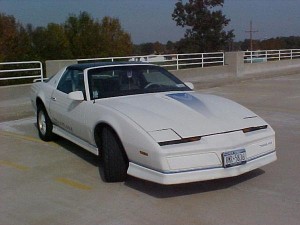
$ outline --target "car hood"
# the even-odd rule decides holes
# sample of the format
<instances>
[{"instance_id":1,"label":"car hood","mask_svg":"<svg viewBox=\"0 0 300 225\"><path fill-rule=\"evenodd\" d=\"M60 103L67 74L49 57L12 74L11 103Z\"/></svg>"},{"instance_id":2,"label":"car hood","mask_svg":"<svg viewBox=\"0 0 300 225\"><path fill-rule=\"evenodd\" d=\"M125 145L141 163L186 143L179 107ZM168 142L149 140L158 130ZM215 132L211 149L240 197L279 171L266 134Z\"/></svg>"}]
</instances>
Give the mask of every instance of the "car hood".
<instances>
[{"instance_id":1,"label":"car hood","mask_svg":"<svg viewBox=\"0 0 300 225\"><path fill-rule=\"evenodd\" d=\"M266 122L249 110L235 102L218 96L202 94L194 92L169 92L165 93L161 93L145 94L106 99L96 103L103 104L116 110L130 118L147 132L151 132L170 129L182 138L207 135L238 130L249 127L265 125Z\"/></svg>"}]
</instances>

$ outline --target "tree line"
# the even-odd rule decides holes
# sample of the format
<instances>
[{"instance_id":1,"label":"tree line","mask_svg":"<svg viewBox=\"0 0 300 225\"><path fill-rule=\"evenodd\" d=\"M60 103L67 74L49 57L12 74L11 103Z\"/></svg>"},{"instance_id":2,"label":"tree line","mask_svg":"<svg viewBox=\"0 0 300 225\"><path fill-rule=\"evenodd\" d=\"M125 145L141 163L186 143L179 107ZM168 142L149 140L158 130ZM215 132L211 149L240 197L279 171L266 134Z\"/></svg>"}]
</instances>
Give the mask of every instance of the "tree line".
<instances>
[{"instance_id":1,"label":"tree line","mask_svg":"<svg viewBox=\"0 0 300 225\"><path fill-rule=\"evenodd\" d=\"M86 12L82 12L78 15L70 15L63 24L50 23L45 27L39 27L35 28L30 24L25 26L20 23L12 16L1 13L0 16L0 61L48 60L55 59L68 59L101 57L131 55L133 50L133 44L131 40L130 34L124 31L118 19L109 17L105 17L100 21L93 18Z\"/></svg>"},{"instance_id":2,"label":"tree line","mask_svg":"<svg viewBox=\"0 0 300 225\"><path fill-rule=\"evenodd\" d=\"M300 37L298 36L291 36L289 37L281 37L271 38L263 40L254 40L252 41L253 45L253 50L270 50L289 49L300 49ZM239 50L245 51L250 50L250 39L246 39L243 41L233 43L233 48L231 49L236 51Z\"/></svg>"},{"instance_id":3,"label":"tree line","mask_svg":"<svg viewBox=\"0 0 300 225\"><path fill-rule=\"evenodd\" d=\"M151 43L151 42L147 43L143 43L138 45L134 45L134 54L137 55L162 54L172 54L187 53L191 53L186 51L180 51L182 48L182 41L177 41L173 42L169 41L165 44L158 42ZM269 50L292 49L300 49L300 36L291 36L289 37L279 37L262 40L253 40L253 50ZM250 50L250 39L246 39L243 41L233 42L229 43L226 47L219 50L226 51L245 51Z\"/></svg>"},{"instance_id":4,"label":"tree line","mask_svg":"<svg viewBox=\"0 0 300 225\"><path fill-rule=\"evenodd\" d=\"M42 61L55 59L97 58L102 57L140 55L159 54L168 54L202 52L229 51L249 50L250 42L248 39L238 42L234 42L234 31L226 29L230 21L221 11L224 4L224 0L192 0L186 1L178 0L175 4L174 10L171 16L177 26L186 28L185 36L176 42L169 41L165 44L158 42L133 45L130 34L123 29L118 19L105 16L102 20L94 19L91 15L86 12L82 12L78 15L72 14L68 16L66 20L62 24L50 23L45 27L34 27L30 24L24 25L20 23L12 16L0 12L0 62L7 61L16 61L37 60ZM300 48L300 37L281 37L264 40L253 40L253 50L266 49L285 49Z\"/></svg>"}]
</instances>

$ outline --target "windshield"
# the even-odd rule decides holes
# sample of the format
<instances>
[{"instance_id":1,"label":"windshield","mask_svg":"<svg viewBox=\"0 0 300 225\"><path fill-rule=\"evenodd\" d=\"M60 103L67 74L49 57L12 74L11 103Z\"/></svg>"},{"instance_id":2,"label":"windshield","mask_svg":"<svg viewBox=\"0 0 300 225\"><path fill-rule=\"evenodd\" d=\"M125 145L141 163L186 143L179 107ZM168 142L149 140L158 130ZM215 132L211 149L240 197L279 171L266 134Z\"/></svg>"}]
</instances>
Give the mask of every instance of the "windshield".
<instances>
[{"instance_id":1,"label":"windshield","mask_svg":"<svg viewBox=\"0 0 300 225\"><path fill-rule=\"evenodd\" d=\"M148 65L137 65L135 66L132 65L128 66L116 66L112 67L91 69L88 71L88 75L90 94L91 100L102 98L106 98L110 97L130 95L149 93L165 92L170 91L185 91L190 90L185 84L173 75L166 70L160 67Z\"/></svg>"}]
</instances>

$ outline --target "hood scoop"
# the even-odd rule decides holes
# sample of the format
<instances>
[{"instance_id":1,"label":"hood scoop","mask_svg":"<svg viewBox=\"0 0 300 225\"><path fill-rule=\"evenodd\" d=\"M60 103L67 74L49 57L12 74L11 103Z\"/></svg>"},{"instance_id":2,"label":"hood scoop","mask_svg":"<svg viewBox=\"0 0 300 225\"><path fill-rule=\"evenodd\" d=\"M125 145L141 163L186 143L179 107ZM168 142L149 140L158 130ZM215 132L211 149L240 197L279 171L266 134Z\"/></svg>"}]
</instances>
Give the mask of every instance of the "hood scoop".
<instances>
[{"instance_id":1,"label":"hood scoop","mask_svg":"<svg viewBox=\"0 0 300 225\"><path fill-rule=\"evenodd\" d=\"M169 94L165 95L177 101L194 110L197 112L201 112L203 116L208 116L212 114L201 100L188 93L176 93L174 94Z\"/></svg>"}]
</instances>

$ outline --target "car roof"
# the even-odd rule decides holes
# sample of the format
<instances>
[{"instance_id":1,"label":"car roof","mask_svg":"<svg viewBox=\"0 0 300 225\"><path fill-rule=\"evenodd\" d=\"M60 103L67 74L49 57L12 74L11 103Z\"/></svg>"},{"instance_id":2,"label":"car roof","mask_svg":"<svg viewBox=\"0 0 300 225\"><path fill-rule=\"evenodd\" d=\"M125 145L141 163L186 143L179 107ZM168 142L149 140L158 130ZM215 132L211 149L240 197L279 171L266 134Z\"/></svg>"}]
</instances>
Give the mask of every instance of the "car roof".
<instances>
[{"instance_id":1,"label":"car roof","mask_svg":"<svg viewBox=\"0 0 300 225\"><path fill-rule=\"evenodd\" d=\"M124 61L122 62L100 62L88 63L84 63L74 64L67 67L67 69L79 70L83 70L82 71L89 68L100 67L107 66L111 66L128 65L150 65L150 64L143 62L132 62Z\"/></svg>"}]
</instances>

